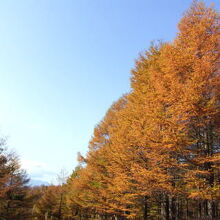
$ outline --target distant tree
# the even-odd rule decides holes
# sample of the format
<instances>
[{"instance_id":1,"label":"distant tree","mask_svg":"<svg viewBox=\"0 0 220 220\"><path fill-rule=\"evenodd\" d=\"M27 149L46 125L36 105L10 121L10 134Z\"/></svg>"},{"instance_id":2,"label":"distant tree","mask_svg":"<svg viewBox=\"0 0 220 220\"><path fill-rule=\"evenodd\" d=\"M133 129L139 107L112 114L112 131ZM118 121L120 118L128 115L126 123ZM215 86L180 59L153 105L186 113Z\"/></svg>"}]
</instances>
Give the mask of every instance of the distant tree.
<instances>
[{"instance_id":1,"label":"distant tree","mask_svg":"<svg viewBox=\"0 0 220 220\"><path fill-rule=\"evenodd\" d=\"M21 169L18 157L15 153L7 151L2 144L0 151L0 218L7 220L12 220L10 219L16 220L27 219L31 217L32 206L33 204L33 199L28 193L29 189L28 184L29 180L25 171Z\"/></svg>"},{"instance_id":2,"label":"distant tree","mask_svg":"<svg viewBox=\"0 0 220 220\"><path fill-rule=\"evenodd\" d=\"M44 186L40 187L40 197L34 206L34 216L35 216L40 220L50 219L59 220L64 220L68 219L69 215L69 211L67 207L66 196L64 186L59 185L55 186L56 185L52 185L48 186Z\"/></svg>"}]
</instances>

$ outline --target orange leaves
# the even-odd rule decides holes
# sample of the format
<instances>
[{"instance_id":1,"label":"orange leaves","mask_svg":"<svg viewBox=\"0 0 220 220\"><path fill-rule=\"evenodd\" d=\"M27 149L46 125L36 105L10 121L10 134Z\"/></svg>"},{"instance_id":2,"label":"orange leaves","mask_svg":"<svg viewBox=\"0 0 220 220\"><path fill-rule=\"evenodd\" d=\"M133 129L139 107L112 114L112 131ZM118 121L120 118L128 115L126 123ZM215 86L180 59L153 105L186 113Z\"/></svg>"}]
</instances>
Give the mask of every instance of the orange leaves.
<instances>
[{"instance_id":1,"label":"orange leaves","mask_svg":"<svg viewBox=\"0 0 220 220\"><path fill-rule=\"evenodd\" d=\"M181 195L193 199L211 199L219 197L219 168L220 160L219 155L220 149L219 144L220 116L219 107L220 100L219 43L220 37L219 14L211 8L207 8L201 3L195 3L185 15L179 25L179 32L174 42L161 44L157 46L153 46L136 61L136 65L132 72L131 83L132 91L112 105L104 118L94 130L94 133L89 145L89 151L85 159L86 163L79 173L79 178L75 178L72 183L74 188L76 201L83 207L90 208L102 213L114 213L131 218L137 217L140 210L139 205L144 198L149 197L155 201L163 195L169 195L173 198Z\"/></svg>"}]
</instances>

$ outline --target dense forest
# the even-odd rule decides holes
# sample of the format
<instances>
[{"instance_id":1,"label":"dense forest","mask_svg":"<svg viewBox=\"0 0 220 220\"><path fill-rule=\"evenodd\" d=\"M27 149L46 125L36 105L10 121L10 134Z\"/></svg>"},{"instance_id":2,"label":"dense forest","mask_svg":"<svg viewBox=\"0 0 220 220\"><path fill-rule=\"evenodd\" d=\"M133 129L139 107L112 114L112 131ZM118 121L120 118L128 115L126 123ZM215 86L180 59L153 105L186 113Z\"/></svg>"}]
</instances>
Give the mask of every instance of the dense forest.
<instances>
[{"instance_id":1,"label":"dense forest","mask_svg":"<svg viewBox=\"0 0 220 220\"><path fill-rule=\"evenodd\" d=\"M28 186L28 179L26 173L20 168L19 161L16 155L6 150L2 140L0 155L0 220L96 220L100 219L113 220L135 219L140 220L197 220L220 219L220 15L213 7L207 7L201 2L194 2L178 24L179 31L175 39L171 42L161 42L153 45L137 59L135 67L131 72L131 92L124 95L112 105L101 122L95 127L93 135L89 143L89 149L86 156L78 155L79 164L67 180L59 185L32 187Z\"/></svg>"}]
</instances>

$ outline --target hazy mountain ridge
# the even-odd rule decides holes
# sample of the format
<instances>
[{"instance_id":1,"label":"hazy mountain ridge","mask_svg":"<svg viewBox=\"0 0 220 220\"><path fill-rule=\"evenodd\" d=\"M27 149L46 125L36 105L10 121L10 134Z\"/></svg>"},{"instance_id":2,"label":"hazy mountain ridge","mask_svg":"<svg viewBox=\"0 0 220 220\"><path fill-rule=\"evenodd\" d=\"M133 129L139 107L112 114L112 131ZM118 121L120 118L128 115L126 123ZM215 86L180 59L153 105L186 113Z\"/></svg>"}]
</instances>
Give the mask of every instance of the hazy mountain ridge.
<instances>
[{"instance_id":1,"label":"hazy mountain ridge","mask_svg":"<svg viewBox=\"0 0 220 220\"><path fill-rule=\"evenodd\" d=\"M43 185L47 186L50 185L47 181L44 181L35 179L31 179L29 183L30 186L39 186Z\"/></svg>"}]
</instances>

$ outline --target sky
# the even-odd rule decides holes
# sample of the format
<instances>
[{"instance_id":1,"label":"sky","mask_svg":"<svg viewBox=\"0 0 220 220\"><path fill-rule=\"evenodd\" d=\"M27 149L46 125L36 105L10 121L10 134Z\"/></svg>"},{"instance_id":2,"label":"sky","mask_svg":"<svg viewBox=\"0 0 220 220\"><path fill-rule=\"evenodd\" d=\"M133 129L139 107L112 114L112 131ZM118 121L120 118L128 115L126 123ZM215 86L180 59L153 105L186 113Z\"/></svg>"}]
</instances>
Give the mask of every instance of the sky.
<instances>
[{"instance_id":1,"label":"sky","mask_svg":"<svg viewBox=\"0 0 220 220\"><path fill-rule=\"evenodd\" d=\"M22 167L26 169L31 178L44 181L53 182L60 170L65 169L70 174L77 164L77 151L86 154L88 143L92 135L94 128L104 116L110 105L122 95L130 90L129 82L131 69L134 67L135 59L148 48L152 41L162 40L171 41L177 33L177 25L184 12L191 4L191 0L167 0L54 0L1 0L0 6L0 136L7 139L7 146L17 152L20 157ZM215 3L216 9L220 8L219 0L212 1L206 0L206 4Z\"/></svg>"}]
</instances>

